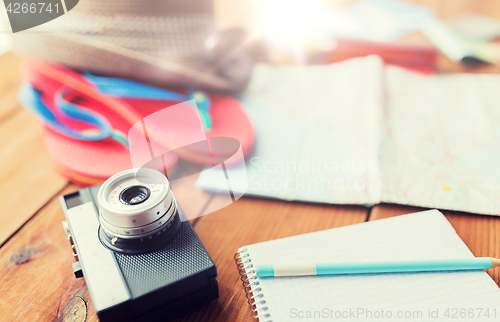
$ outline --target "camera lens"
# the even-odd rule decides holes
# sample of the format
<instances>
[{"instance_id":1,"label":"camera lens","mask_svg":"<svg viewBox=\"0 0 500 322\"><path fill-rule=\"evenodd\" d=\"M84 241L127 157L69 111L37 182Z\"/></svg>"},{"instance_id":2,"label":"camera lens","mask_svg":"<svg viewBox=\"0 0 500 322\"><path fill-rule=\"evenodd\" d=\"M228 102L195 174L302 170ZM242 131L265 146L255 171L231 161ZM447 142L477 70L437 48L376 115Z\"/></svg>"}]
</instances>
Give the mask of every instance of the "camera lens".
<instances>
[{"instance_id":1,"label":"camera lens","mask_svg":"<svg viewBox=\"0 0 500 322\"><path fill-rule=\"evenodd\" d=\"M126 254L135 254L148 252L159 248L176 235L180 229L181 221L176 202L167 179L162 173L151 169L132 169L118 173L107 180L98 191L97 202L99 209L99 218L100 224L99 237L103 245L114 251Z\"/></svg>"},{"instance_id":2,"label":"camera lens","mask_svg":"<svg viewBox=\"0 0 500 322\"><path fill-rule=\"evenodd\" d=\"M119 197L122 202L127 205L136 205L141 203L147 200L149 197L151 193L149 189L148 188L144 186L136 185L137 186L132 186L127 188L121 192Z\"/></svg>"}]
</instances>

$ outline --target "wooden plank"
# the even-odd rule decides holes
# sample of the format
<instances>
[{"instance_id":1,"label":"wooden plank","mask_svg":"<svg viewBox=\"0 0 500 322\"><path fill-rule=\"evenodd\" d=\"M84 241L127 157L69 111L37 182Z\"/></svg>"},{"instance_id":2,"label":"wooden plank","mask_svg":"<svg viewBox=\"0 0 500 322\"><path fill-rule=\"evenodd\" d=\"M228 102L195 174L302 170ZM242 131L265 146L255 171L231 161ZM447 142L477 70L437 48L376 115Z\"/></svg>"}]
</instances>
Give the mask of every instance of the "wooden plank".
<instances>
[{"instance_id":1,"label":"wooden plank","mask_svg":"<svg viewBox=\"0 0 500 322\"><path fill-rule=\"evenodd\" d=\"M450 222L464 242L475 256L480 257L500 257L500 217L492 216L486 216L443 210L442 212ZM390 204L381 204L372 208L369 219L370 221L421 211L427 209L416 207ZM496 283L500 285L500 273L498 269L486 270Z\"/></svg>"},{"instance_id":2,"label":"wooden plank","mask_svg":"<svg viewBox=\"0 0 500 322\"><path fill-rule=\"evenodd\" d=\"M250 244L290 236L363 222L366 220L368 209L360 206L339 206L321 205L250 198L244 197L229 206L202 217L195 223L194 227L215 263L218 270L218 279L220 290L220 298L216 301L205 306L183 317L178 321L253 321L249 307L233 257L239 247ZM215 197L212 207L217 208L217 202L225 203L224 198Z\"/></svg>"},{"instance_id":3,"label":"wooden plank","mask_svg":"<svg viewBox=\"0 0 500 322\"><path fill-rule=\"evenodd\" d=\"M42 142L39 125L37 121L30 115L26 111L22 110L0 125L0 183L0 203L2 207L0 214L0 246L53 196L67 185L67 180L55 170Z\"/></svg>"},{"instance_id":4,"label":"wooden plank","mask_svg":"<svg viewBox=\"0 0 500 322\"><path fill-rule=\"evenodd\" d=\"M16 111L20 109L20 107L17 101L17 93L21 80L20 70L21 58L10 52L0 55L0 120Z\"/></svg>"},{"instance_id":5,"label":"wooden plank","mask_svg":"<svg viewBox=\"0 0 500 322\"><path fill-rule=\"evenodd\" d=\"M94 322L98 320L91 303L84 279L75 279L71 265L74 260L72 255L70 246L61 224L65 218L57 197L53 197L50 202L11 239L0 251L0 309L3 321L71 321L78 322L89 321ZM77 185L69 185L62 193L69 193L79 189Z\"/></svg>"}]
</instances>

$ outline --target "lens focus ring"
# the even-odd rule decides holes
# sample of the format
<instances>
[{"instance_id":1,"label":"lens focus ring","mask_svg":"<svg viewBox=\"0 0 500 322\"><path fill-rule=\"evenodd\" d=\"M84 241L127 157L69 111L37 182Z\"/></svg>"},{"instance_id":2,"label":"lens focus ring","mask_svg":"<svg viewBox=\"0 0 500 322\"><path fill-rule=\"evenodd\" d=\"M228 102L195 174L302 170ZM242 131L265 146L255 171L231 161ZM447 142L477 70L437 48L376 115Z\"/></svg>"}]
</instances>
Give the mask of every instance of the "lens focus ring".
<instances>
[{"instance_id":1,"label":"lens focus ring","mask_svg":"<svg viewBox=\"0 0 500 322\"><path fill-rule=\"evenodd\" d=\"M176 202L173 202L168 210L155 221L149 224L143 226L133 227L117 227L110 224L100 215L100 224L106 231L119 237L124 238L142 237L156 230L165 224L174 216L177 211L177 207Z\"/></svg>"},{"instance_id":2,"label":"lens focus ring","mask_svg":"<svg viewBox=\"0 0 500 322\"><path fill-rule=\"evenodd\" d=\"M114 251L131 254L146 252L165 244L169 240L175 236L179 230L181 221L176 202L167 179L162 173L151 169L133 169L121 172L108 179L100 188L97 198L99 209L99 218L100 224L99 237L103 245Z\"/></svg>"},{"instance_id":3,"label":"lens focus ring","mask_svg":"<svg viewBox=\"0 0 500 322\"><path fill-rule=\"evenodd\" d=\"M169 183L163 174L155 170L149 169L145 169L135 170L133 169L124 171L113 176L106 181L101 187L98 194L98 202L100 210L100 214L106 222L115 227L132 228L147 225L157 220L170 208L173 201Z\"/></svg>"}]
</instances>

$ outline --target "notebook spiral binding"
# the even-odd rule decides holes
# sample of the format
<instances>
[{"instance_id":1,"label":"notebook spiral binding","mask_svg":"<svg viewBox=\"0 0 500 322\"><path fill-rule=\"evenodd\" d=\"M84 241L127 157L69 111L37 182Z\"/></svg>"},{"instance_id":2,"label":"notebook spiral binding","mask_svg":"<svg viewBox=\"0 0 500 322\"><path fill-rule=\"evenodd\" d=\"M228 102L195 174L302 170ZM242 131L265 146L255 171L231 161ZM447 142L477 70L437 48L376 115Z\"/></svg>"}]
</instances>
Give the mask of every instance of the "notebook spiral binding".
<instances>
[{"instance_id":1,"label":"notebook spiral binding","mask_svg":"<svg viewBox=\"0 0 500 322\"><path fill-rule=\"evenodd\" d=\"M257 304L262 305L266 303L262 289L258 286L260 283L257 278L255 269L253 269L253 265L251 262L250 254L247 252L247 248L241 248L235 253L234 258L239 271L240 279L242 280L247 299L254 318L259 320L259 322L273 322L268 318L272 317L269 313L265 313L260 316L257 311ZM264 306L259 308L262 311L267 311L269 307Z\"/></svg>"}]
</instances>

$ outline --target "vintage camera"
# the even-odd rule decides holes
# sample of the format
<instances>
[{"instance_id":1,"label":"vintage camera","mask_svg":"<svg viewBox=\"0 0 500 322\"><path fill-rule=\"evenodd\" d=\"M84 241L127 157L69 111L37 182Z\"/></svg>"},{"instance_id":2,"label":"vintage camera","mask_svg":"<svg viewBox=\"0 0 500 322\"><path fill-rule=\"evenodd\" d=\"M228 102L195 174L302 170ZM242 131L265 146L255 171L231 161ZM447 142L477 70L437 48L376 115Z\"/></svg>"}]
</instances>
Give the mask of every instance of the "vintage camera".
<instances>
[{"instance_id":1,"label":"vintage camera","mask_svg":"<svg viewBox=\"0 0 500 322\"><path fill-rule=\"evenodd\" d=\"M164 321L194 309L218 298L218 288L216 267L193 228L178 205L170 189L169 182L162 173L151 169L132 169L118 173L99 186L84 189L61 197L60 201L66 217L64 224L76 261L72 266L76 276L85 278L93 305L101 322L116 321Z\"/></svg>"}]
</instances>

